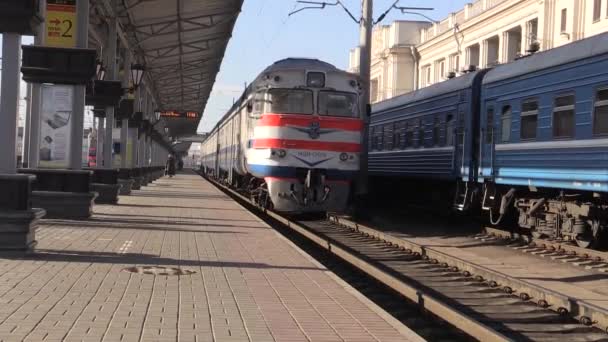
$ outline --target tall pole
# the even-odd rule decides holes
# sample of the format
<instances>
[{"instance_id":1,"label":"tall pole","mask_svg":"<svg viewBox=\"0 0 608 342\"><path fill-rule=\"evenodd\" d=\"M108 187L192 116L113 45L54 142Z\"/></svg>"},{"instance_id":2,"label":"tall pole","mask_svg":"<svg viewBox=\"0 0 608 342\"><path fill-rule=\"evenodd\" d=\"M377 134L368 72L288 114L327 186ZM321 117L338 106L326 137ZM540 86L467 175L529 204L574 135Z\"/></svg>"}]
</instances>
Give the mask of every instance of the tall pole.
<instances>
[{"instance_id":1,"label":"tall pole","mask_svg":"<svg viewBox=\"0 0 608 342\"><path fill-rule=\"evenodd\" d=\"M121 168L128 168L127 153L129 123L129 119L123 119L122 122L120 134L120 142ZM124 71L122 83L124 88L129 88L129 83L130 69L131 57L129 51L125 51L124 56L123 69ZM128 100L128 95L124 97Z\"/></svg>"},{"instance_id":2,"label":"tall pole","mask_svg":"<svg viewBox=\"0 0 608 342\"><path fill-rule=\"evenodd\" d=\"M31 121L32 101L32 85L27 83L26 88L27 93L26 98L26 116L24 124L23 145L23 160L22 158L23 167L27 168L29 163L30 147L30 125Z\"/></svg>"},{"instance_id":3,"label":"tall pole","mask_svg":"<svg viewBox=\"0 0 608 342\"><path fill-rule=\"evenodd\" d=\"M75 170L80 170L82 167L82 155L84 127L85 103L85 96L86 90L85 85L76 85L74 88L74 95L72 109L71 141L70 145L69 162L69 168ZM88 48L89 10L89 0L79 0L77 3L77 48Z\"/></svg>"},{"instance_id":4,"label":"tall pole","mask_svg":"<svg viewBox=\"0 0 608 342\"><path fill-rule=\"evenodd\" d=\"M16 173L17 162L16 153L17 127L17 121L19 113L20 70L21 52L21 35L16 33L4 33L2 36L2 49L3 53L2 62L2 69L0 107L0 173L12 174Z\"/></svg>"},{"instance_id":5,"label":"tall pole","mask_svg":"<svg viewBox=\"0 0 608 342\"><path fill-rule=\"evenodd\" d=\"M105 49L106 57L107 75L109 76L109 80L117 80L117 63L116 59L117 53L117 17L112 17L108 19L108 30L107 49ZM105 119L106 121L103 148L103 167L108 169L113 168L112 152L113 150L113 134L115 106L108 106L106 109L106 115ZM114 13L117 13L116 8L116 1L112 1Z\"/></svg>"},{"instance_id":6,"label":"tall pole","mask_svg":"<svg viewBox=\"0 0 608 342\"><path fill-rule=\"evenodd\" d=\"M360 198L369 192L368 179L368 149L370 113L370 97L371 49L373 22L373 0L362 0L362 14L360 24L360 62L359 69L362 85L360 102L362 111L362 118L364 123L362 132L360 160L360 170L358 176L356 187L356 195Z\"/></svg>"}]
</instances>

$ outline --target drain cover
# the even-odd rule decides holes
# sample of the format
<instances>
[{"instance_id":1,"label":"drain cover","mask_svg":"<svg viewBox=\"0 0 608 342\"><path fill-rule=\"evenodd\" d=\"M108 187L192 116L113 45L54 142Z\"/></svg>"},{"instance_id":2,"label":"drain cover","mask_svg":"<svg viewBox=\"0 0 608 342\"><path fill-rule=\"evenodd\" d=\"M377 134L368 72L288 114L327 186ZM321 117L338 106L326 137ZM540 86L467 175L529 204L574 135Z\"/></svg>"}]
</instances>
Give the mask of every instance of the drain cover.
<instances>
[{"instance_id":1,"label":"drain cover","mask_svg":"<svg viewBox=\"0 0 608 342\"><path fill-rule=\"evenodd\" d=\"M132 273L145 274L157 275L162 276L173 276L190 275L195 273L195 271L188 270L184 270L180 268L167 267L155 266L137 266L135 267L131 267L125 268L121 271Z\"/></svg>"}]
</instances>

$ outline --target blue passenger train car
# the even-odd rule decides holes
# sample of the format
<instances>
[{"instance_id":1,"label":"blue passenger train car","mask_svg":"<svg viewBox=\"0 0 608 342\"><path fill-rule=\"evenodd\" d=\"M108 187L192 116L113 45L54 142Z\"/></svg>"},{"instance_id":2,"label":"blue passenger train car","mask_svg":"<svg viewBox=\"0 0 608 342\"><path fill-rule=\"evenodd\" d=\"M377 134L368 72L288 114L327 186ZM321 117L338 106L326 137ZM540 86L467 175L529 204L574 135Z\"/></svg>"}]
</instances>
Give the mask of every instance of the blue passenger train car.
<instances>
[{"instance_id":1,"label":"blue passenger train car","mask_svg":"<svg viewBox=\"0 0 608 342\"><path fill-rule=\"evenodd\" d=\"M437 207L437 199L453 198L453 208L460 210L480 208L488 212L490 223L500 224L503 218L510 216L517 218L519 226L536 234L575 241L581 246L588 247L603 241L608 225L608 32L557 48L524 57L514 62L486 70L471 73L376 104L371 117L369 170L373 187L380 190L380 195L401 199L410 194Z\"/></svg>"},{"instance_id":2,"label":"blue passenger train car","mask_svg":"<svg viewBox=\"0 0 608 342\"><path fill-rule=\"evenodd\" d=\"M570 238L585 246L590 244L606 218L606 196L608 192L608 34L603 34L554 49L539 53L493 69L483 78L480 140L481 144L478 181L484 184L484 207L496 216L500 216L498 197L504 205L513 203L519 213L519 226L533 229L539 234Z\"/></svg>"},{"instance_id":3,"label":"blue passenger train car","mask_svg":"<svg viewBox=\"0 0 608 342\"><path fill-rule=\"evenodd\" d=\"M395 190L396 181L407 185L408 189L416 188L415 196L419 199L436 191L442 191L445 199L451 202L456 187L465 188L475 181L476 164L474 158L474 152L477 148L476 134L470 134L478 129L479 105L479 97L482 78L486 70L475 72L382 102L373 106L370 127L369 162L369 174L377 188L388 188L383 193L390 196L390 189ZM464 199L459 205L465 205Z\"/></svg>"}]
</instances>

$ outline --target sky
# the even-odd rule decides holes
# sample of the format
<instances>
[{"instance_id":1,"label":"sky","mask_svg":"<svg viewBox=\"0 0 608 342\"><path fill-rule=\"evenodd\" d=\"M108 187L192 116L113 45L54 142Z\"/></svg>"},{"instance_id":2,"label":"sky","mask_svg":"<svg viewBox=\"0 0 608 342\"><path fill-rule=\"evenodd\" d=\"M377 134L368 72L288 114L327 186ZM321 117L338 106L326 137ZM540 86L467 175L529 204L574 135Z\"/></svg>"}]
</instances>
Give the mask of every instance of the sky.
<instances>
[{"instance_id":1,"label":"sky","mask_svg":"<svg viewBox=\"0 0 608 342\"><path fill-rule=\"evenodd\" d=\"M348 67L349 50L358 45L359 35L359 26L339 7L327 7L323 10L305 10L288 18L288 13L303 6L297 4L296 0L245 0L242 10L237 22L209 100L197 132L208 132L232 105L234 98L238 98L244 89L245 82L249 83L265 68L278 60L289 57L308 57L320 59L333 64L339 68L344 69ZM435 7L434 11L425 11L424 14L435 20L441 20L447 17L449 13L461 10L469 0L400 0L398 6ZM422 17L402 14L394 9L380 24L388 25L395 20L424 20ZM395 0L374 0L374 19L391 6ZM361 0L341 0L358 19L360 15ZM32 44L32 37L23 37L23 44ZM22 84L20 98L25 96L25 84ZM26 102L20 101L22 113ZM93 122L87 117L87 126Z\"/></svg>"},{"instance_id":2,"label":"sky","mask_svg":"<svg viewBox=\"0 0 608 342\"><path fill-rule=\"evenodd\" d=\"M232 105L234 99L241 95L245 82L250 82L265 68L278 60L289 57L308 57L317 58L333 64L339 68L344 69L348 67L349 50L357 46L359 38L359 27L340 7L327 7L323 10L305 10L288 18L288 13L303 5L297 5L295 0L245 0L242 11L238 19L218 75L200 125L197 131L208 132ZM449 13L461 10L469 0L401 0L398 6L435 7L434 11L425 11L424 14L435 20L441 20L447 17ZM395 20L424 20L422 17L402 14L394 9L380 24L388 25ZM376 18L393 4L395 0L375 0L374 5L374 17ZM356 18L360 16L361 0L342 0Z\"/></svg>"}]
</instances>

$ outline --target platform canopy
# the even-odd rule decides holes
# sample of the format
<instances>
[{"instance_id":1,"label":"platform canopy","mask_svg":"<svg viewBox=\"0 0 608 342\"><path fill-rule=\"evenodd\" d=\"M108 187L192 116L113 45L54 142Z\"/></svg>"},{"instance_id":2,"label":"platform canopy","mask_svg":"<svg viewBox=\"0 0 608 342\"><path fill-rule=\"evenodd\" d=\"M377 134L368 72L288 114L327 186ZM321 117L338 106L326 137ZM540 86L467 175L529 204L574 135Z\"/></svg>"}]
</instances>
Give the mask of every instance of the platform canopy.
<instances>
[{"instance_id":1,"label":"platform canopy","mask_svg":"<svg viewBox=\"0 0 608 342\"><path fill-rule=\"evenodd\" d=\"M208 100L236 21L241 10L243 0L95 0L104 12L112 12L112 1L116 1L116 9L120 23L121 39L126 40L138 62L145 65L147 75L146 79L158 103L158 110L199 113L198 117L163 117L165 126L169 128L171 136L176 137L195 134Z\"/></svg>"}]
</instances>

